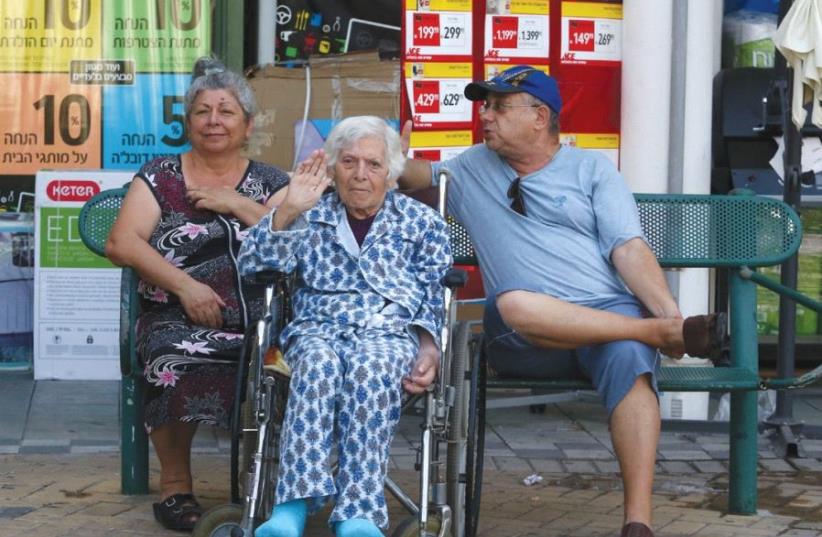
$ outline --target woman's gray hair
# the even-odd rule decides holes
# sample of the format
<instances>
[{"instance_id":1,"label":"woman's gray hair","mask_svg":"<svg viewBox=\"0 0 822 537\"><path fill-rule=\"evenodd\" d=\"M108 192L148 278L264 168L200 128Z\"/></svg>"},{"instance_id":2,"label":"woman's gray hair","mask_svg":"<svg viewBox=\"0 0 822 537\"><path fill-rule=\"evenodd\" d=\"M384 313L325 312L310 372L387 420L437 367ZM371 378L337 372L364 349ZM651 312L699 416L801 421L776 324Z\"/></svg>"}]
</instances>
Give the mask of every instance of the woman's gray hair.
<instances>
[{"instance_id":1,"label":"woman's gray hair","mask_svg":"<svg viewBox=\"0 0 822 537\"><path fill-rule=\"evenodd\" d=\"M257 112L257 105L255 96L244 76L227 69L225 65L216 58L205 56L198 59L195 63L192 75L192 81L185 95L184 105L186 119L190 117L194 101L199 93L204 90L227 90L233 94L243 110L246 120L251 119Z\"/></svg>"},{"instance_id":2,"label":"woman's gray hair","mask_svg":"<svg viewBox=\"0 0 822 537\"><path fill-rule=\"evenodd\" d=\"M406 159L403 153L399 133L383 119L375 116L355 116L344 119L333 128L324 145L324 150L328 157L328 166L332 171L341 152L359 140L366 138L376 138L384 141L385 153L384 157L388 172L386 180L390 189L397 188L397 178L402 174Z\"/></svg>"}]
</instances>

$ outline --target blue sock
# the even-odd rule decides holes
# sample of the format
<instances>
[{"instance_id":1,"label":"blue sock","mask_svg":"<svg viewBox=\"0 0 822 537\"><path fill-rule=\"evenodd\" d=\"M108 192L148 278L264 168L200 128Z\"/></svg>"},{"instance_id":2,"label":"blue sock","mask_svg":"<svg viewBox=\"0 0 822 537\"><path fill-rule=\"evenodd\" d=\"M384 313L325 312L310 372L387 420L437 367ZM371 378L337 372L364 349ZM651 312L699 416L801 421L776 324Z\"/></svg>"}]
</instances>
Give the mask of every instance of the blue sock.
<instances>
[{"instance_id":1,"label":"blue sock","mask_svg":"<svg viewBox=\"0 0 822 537\"><path fill-rule=\"evenodd\" d=\"M384 537L383 533L374 523L369 520L361 518L355 518L339 522L335 527L335 533L336 537Z\"/></svg>"},{"instance_id":2,"label":"blue sock","mask_svg":"<svg viewBox=\"0 0 822 537\"><path fill-rule=\"evenodd\" d=\"M255 537L302 537L308 512L308 502L304 499L297 499L274 506L270 517L266 522L256 529L254 533Z\"/></svg>"}]
</instances>

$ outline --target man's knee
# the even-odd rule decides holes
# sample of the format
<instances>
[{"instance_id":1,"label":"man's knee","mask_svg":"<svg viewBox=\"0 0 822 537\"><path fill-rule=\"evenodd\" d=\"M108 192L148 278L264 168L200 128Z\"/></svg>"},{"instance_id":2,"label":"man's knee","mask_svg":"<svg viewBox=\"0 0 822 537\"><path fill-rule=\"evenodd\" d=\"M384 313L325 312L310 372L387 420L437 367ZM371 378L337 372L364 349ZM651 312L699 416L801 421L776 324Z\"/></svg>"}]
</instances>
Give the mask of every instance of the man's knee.
<instances>
[{"instance_id":1,"label":"man's knee","mask_svg":"<svg viewBox=\"0 0 822 537\"><path fill-rule=\"evenodd\" d=\"M496 305L500 316L506 325L524 337L528 336L527 322L529 317L527 310L528 297L529 293L525 291L508 291L508 292L498 295L496 299Z\"/></svg>"}]
</instances>

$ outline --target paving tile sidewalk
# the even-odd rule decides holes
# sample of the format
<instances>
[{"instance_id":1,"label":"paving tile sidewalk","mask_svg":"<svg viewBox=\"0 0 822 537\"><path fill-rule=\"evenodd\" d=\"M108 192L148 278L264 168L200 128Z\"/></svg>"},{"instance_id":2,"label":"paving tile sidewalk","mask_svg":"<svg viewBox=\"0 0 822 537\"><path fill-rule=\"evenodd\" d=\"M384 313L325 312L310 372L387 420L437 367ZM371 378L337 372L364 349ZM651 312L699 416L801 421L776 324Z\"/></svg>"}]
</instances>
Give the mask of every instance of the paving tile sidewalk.
<instances>
[{"instance_id":1,"label":"paving tile sidewalk","mask_svg":"<svg viewBox=\"0 0 822 537\"><path fill-rule=\"evenodd\" d=\"M119 493L118 455L114 453L39 455L0 455L0 536L54 537L141 536L173 536L181 533L162 530L153 519L151 505L155 496L124 496ZM760 479L761 510L757 516L736 516L722 514L727 482L721 474L658 475L654 497L656 534L661 537L777 536L822 537L822 473L794 471L790 473L764 473ZM525 487L520 472L489 470L485 475L479 537L592 537L617 536L622 514L622 493L618 476L609 473L587 474L543 473L541 483ZM204 454L195 458L196 491L205 506L210 507L226 502L227 495L228 458L222 454ZM331 536L325 525L326 511L311 520L305 537ZM414 491L417 475L411 471L397 471L391 475L402 484ZM408 515L391 499L392 528ZM152 490L156 490L157 474L152 472Z\"/></svg>"},{"instance_id":2,"label":"paving tile sidewalk","mask_svg":"<svg viewBox=\"0 0 822 537\"><path fill-rule=\"evenodd\" d=\"M119 494L119 383L84 381L33 381L25 377L0 377L0 536L181 535L160 530L152 519L153 496L126 497ZM621 516L622 493L604 412L596 402L580 400L549 406L544 414L530 414L523 408L489 410L488 416L485 483L483 493L482 537L564 537L617 535ZM779 459L764 434L760 438L760 513L752 518L723 515L727 494L728 434L678 433L664 432L659 444L654 504L657 536L754 536L763 535L822 537L822 440L803 440L807 459ZM220 504L227 496L228 437L209 428L201 428L195 439L194 458L198 495L206 505ZM413 419L403 418L391 450L392 475L415 491L414 450L419 440L419 424ZM803 403L803 417L822 422L820 398ZM306 537L330 535L321 519L313 521ZM544 481L528 488L522 484L523 477L537 473ZM392 503L392 518L394 525L404 517L400 507ZM157 487L157 462L151 460L152 484Z\"/></svg>"}]
</instances>

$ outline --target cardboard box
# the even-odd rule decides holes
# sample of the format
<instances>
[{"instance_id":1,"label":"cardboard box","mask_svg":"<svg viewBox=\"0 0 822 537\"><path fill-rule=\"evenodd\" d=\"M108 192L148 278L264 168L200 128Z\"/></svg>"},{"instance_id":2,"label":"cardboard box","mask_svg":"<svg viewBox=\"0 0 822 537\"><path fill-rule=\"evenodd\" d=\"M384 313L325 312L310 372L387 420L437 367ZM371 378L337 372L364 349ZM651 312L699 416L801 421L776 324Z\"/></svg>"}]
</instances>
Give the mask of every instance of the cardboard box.
<instances>
[{"instance_id":1,"label":"cardboard box","mask_svg":"<svg viewBox=\"0 0 822 537\"><path fill-rule=\"evenodd\" d=\"M295 157L295 125L302 122L306 101L307 75L310 75L310 89L308 119L328 126L346 117L358 115L375 115L395 121L399 118L400 65L398 60L380 61L376 52L365 52L333 57L312 57L307 68L262 67L250 75L250 84L256 95L259 106L259 113L255 122L255 132L248 144L247 156L291 171ZM309 136L309 142L317 140Z\"/></svg>"}]
</instances>

